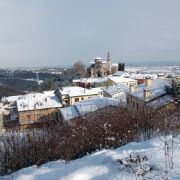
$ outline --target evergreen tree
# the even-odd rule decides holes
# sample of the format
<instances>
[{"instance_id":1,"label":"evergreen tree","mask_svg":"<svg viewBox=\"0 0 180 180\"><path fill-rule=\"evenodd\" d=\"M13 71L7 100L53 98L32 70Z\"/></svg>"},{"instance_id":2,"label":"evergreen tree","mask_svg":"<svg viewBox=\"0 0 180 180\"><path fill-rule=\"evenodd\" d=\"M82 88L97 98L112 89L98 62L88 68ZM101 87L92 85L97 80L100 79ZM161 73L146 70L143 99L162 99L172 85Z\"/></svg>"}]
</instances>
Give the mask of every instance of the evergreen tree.
<instances>
[{"instance_id":1,"label":"evergreen tree","mask_svg":"<svg viewBox=\"0 0 180 180\"><path fill-rule=\"evenodd\" d=\"M119 63L118 66L118 71L124 71L125 69L125 64L123 63Z\"/></svg>"},{"instance_id":2,"label":"evergreen tree","mask_svg":"<svg viewBox=\"0 0 180 180\"><path fill-rule=\"evenodd\" d=\"M180 82L175 80L173 80L171 86L172 87L166 87L166 90L167 94L171 95L175 102L178 102L176 103L180 104Z\"/></svg>"}]
</instances>

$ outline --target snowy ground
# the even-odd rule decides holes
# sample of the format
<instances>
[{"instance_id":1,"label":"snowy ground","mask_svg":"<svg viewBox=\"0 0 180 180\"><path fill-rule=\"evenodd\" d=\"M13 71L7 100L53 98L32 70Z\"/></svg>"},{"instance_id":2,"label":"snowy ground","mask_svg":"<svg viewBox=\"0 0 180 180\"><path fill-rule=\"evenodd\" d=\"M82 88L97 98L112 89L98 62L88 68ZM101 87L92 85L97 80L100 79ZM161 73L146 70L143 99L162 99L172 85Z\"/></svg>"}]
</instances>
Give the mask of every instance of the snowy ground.
<instances>
[{"instance_id":1,"label":"snowy ground","mask_svg":"<svg viewBox=\"0 0 180 180\"><path fill-rule=\"evenodd\" d=\"M126 71L131 72L137 72L137 71L141 73L158 73L173 74L179 74L180 70L180 65L168 66L151 66L146 65L142 66L138 66L140 67L136 66L138 67L134 66L128 66L126 67Z\"/></svg>"},{"instance_id":2,"label":"snowy ground","mask_svg":"<svg viewBox=\"0 0 180 180\"><path fill-rule=\"evenodd\" d=\"M68 180L86 180L90 179L95 180L104 180L108 179L113 180L123 180L146 179L150 179L157 180L162 179L164 173L165 167L165 163L163 147L163 142L159 138L155 138L146 142L134 143L130 143L114 150L102 150L73 161L69 163L59 160L54 162L50 162L43 165L39 167L33 167L25 168L10 175L2 177L0 179L7 179L30 180L53 180L57 179ZM119 162L116 161L120 160L125 159L131 155L133 156L142 155L148 157L149 160L145 163L151 164L153 166L153 170L147 173L144 177L140 176L137 176L133 173L121 167ZM170 179L176 180L180 180L180 136L175 139L174 160L174 169L169 172Z\"/></svg>"}]
</instances>

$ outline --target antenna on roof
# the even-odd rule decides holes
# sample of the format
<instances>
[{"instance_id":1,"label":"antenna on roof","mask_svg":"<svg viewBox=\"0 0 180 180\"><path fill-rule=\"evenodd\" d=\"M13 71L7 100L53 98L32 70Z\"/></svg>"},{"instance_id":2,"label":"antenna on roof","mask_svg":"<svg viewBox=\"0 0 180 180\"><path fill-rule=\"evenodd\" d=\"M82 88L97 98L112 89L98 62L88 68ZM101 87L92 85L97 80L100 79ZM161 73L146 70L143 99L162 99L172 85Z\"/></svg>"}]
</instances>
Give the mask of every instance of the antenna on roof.
<instances>
[{"instance_id":1,"label":"antenna on roof","mask_svg":"<svg viewBox=\"0 0 180 180\"><path fill-rule=\"evenodd\" d=\"M60 90L63 91L63 87L61 83L60 86Z\"/></svg>"}]
</instances>

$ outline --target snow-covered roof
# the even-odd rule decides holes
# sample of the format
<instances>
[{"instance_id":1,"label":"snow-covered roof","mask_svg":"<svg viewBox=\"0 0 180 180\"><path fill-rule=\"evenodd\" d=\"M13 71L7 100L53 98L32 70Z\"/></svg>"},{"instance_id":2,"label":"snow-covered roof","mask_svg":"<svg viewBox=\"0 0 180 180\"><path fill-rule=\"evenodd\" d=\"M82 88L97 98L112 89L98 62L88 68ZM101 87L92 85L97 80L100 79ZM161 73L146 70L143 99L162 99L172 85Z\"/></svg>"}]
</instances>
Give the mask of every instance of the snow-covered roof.
<instances>
[{"instance_id":1,"label":"snow-covered roof","mask_svg":"<svg viewBox=\"0 0 180 180\"><path fill-rule=\"evenodd\" d=\"M118 66L118 64L117 63L113 63L112 66Z\"/></svg>"},{"instance_id":2,"label":"snow-covered roof","mask_svg":"<svg viewBox=\"0 0 180 180\"><path fill-rule=\"evenodd\" d=\"M99 94L103 92L102 88L92 88L89 90L95 93L95 94Z\"/></svg>"},{"instance_id":3,"label":"snow-covered roof","mask_svg":"<svg viewBox=\"0 0 180 180\"><path fill-rule=\"evenodd\" d=\"M73 83L87 83L85 84L90 83L96 83L101 82L105 82L109 79L106 77L98 77L96 78L85 78L75 79L74 78Z\"/></svg>"},{"instance_id":4,"label":"snow-covered roof","mask_svg":"<svg viewBox=\"0 0 180 180\"><path fill-rule=\"evenodd\" d=\"M137 73L139 74L135 73L131 73L131 75L130 73L128 77L134 79L144 79L148 77L150 77L152 79L157 79L158 77L158 75L156 74L143 74Z\"/></svg>"},{"instance_id":5,"label":"snow-covered roof","mask_svg":"<svg viewBox=\"0 0 180 180\"><path fill-rule=\"evenodd\" d=\"M24 111L39 109L57 108L63 107L59 99L54 93L53 91L46 91L42 93L30 93L20 97L17 101L16 99L17 104L17 108L19 112Z\"/></svg>"},{"instance_id":6,"label":"snow-covered roof","mask_svg":"<svg viewBox=\"0 0 180 180\"><path fill-rule=\"evenodd\" d=\"M75 83L79 82L77 83L94 83L96 79L97 78L81 78L79 79L74 79L73 82Z\"/></svg>"},{"instance_id":7,"label":"snow-covered roof","mask_svg":"<svg viewBox=\"0 0 180 180\"><path fill-rule=\"evenodd\" d=\"M96 79L94 83L100 83L107 82L108 81L108 77L107 76L103 77L95 78Z\"/></svg>"},{"instance_id":8,"label":"snow-covered roof","mask_svg":"<svg viewBox=\"0 0 180 180\"><path fill-rule=\"evenodd\" d=\"M93 112L104 107L111 106L117 106L121 103L118 101L110 98L102 97L96 97L92 98L82 101L75 103L76 108L77 108L79 113L82 115L84 115L88 113Z\"/></svg>"},{"instance_id":9,"label":"snow-covered roof","mask_svg":"<svg viewBox=\"0 0 180 180\"><path fill-rule=\"evenodd\" d=\"M61 116L62 116L64 120L68 120L73 119L80 116L80 115L75 106L68 106L70 107L60 108L59 111L61 112Z\"/></svg>"},{"instance_id":10,"label":"snow-covered roof","mask_svg":"<svg viewBox=\"0 0 180 180\"><path fill-rule=\"evenodd\" d=\"M95 64L95 61L91 61L91 64Z\"/></svg>"},{"instance_id":11,"label":"snow-covered roof","mask_svg":"<svg viewBox=\"0 0 180 180\"><path fill-rule=\"evenodd\" d=\"M94 60L102 60L102 57L95 57Z\"/></svg>"},{"instance_id":12,"label":"snow-covered roof","mask_svg":"<svg viewBox=\"0 0 180 180\"><path fill-rule=\"evenodd\" d=\"M129 76L129 73L127 72L122 71L118 71L114 73L113 76L117 76L124 77Z\"/></svg>"},{"instance_id":13,"label":"snow-covered roof","mask_svg":"<svg viewBox=\"0 0 180 180\"><path fill-rule=\"evenodd\" d=\"M103 59L102 57L95 57L93 62L92 60L91 63L91 64L100 63L104 64L108 63L104 60Z\"/></svg>"},{"instance_id":14,"label":"snow-covered roof","mask_svg":"<svg viewBox=\"0 0 180 180\"><path fill-rule=\"evenodd\" d=\"M122 77L116 76L112 76L107 78L109 78L109 79L116 83L132 83L130 82L135 83L136 81L134 79Z\"/></svg>"},{"instance_id":15,"label":"snow-covered roof","mask_svg":"<svg viewBox=\"0 0 180 180\"><path fill-rule=\"evenodd\" d=\"M118 85L109 86L108 88L103 88L103 92L104 91L109 94L112 95L113 95L120 92L125 92L129 91L129 86L125 85L121 83L116 84Z\"/></svg>"},{"instance_id":16,"label":"snow-covered roof","mask_svg":"<svg viewBox=\"0 0 180 180\"><path fill-rule=\"evenodd\" d=\"M4 97L0 100L3 102L14 102L19 99L19 98L23 96L24 95L17 95L19 96L14 96Z\"/></svg>"},{"instance_id":17,"label":"snow-covered roof","mask_svg":"<svg viewBox=\"0 0 180 180\"><path fill-rule=\"evenodd\" d=\"M63 90L59 90L62 95L67 95L67 94L71 97L82 96L95 95L99 94L98 93L85 88L80 87L76 86L72 86L70 87L63 87Z\"/></svg>"},{"instance_id":18,"label":"snow-covered roof","mask_svg":"<svg viewBox=\"0 0 180 180\"><path fill-rule=\"evenodd\" d=\"M64 108L60 108L59 111L61 112L61 116L62 114L64 120L68 120L72 119L76 117L82 116L88 113L93 112L104 107L111 106L118 106L120 105L120 101L109 98L103 97L96 97L92 98L75 103L75 105Z\"/></svg>"},{"instance_id":19,"label":"snow-covered roof","mask_svg":"<svg viewBox=\"0 0 180 180\"><path fill-rule=\"evenodd\" d=\"M126 103L127 92L129 91L129 86L125 85L121 83L118 83L118 85L114 85L107 88L105 88L103 89L104 93L104 96L106 96L106 92L108 94L114 99L121 101L122 103Z\"/></svg>"},{"instance_id":20,"label":"snow-covered roof","mask_svg":"<svg viewBox=\"0 0 180 180\"><path fill-rule=\"evenodd\" d=\"M157 109L165 106L173 102L173 100L171 96L167 95L162 97L161 97L155 100L148 102L147 105L148 106L152 107L153 109Z\"/></svg>"},{"instance_id":21,"label":"snow-covered roof","mask_svg":"<svg viewBox=\"0 0 180 180\"><path fill-rule=\"evenodd\" d=\"M54 96L55 95L54 92L56 91L52 90L49 90L51 91L43 91L43 94L47 96Z\"/></svg>"},{"instance_id":22,"label":"snow-covered roof","mask_svg":"<svg viewBox=\"0 0 180 180\"><path fill-rule=\"evenodd\" d=\"M20 99L22 99L26 96L28 96L28 94L24 95L22 95L12 96L4 97L0 100L3 102L14 102ZM50 90L52 91L43 91L42 93L45 95L50 96L54 96L54 90ZM29 96L31 94L30 92Z\"/></svg>"},{"instance_id":23,"label":"snow-covered roof","mask_svg":"<svg viewBox=\"0 0 180 180\"><path fill-rule=\"evenodd\" d=\"M144 94L143 91L148 88L147 87L145 83L144 83L140 85L136 86L135 91L136 92L130 93L130 94L135 97L136 97L145 101L150 101L150 100L160 96L166 93L165 88L165 86L169 86L171 85L170 81L162 79L154 79L156 80L152 80L151 86L148 89L150 90L151 94L152 95L147 98L144 98Z\"/></svg>"}]
</instances>

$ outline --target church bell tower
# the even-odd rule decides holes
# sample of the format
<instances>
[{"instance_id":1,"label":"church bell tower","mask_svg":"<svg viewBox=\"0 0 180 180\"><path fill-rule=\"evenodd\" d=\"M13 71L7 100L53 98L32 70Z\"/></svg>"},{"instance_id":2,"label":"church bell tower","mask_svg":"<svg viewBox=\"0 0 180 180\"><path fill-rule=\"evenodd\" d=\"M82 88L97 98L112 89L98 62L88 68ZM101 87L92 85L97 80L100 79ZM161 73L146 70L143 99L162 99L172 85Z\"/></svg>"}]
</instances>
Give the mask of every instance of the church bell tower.
<instances>
[{"instance_id":1,"label":"church bell tower","mask_svg":"<svg viewBox=\"0 0 180 180\"><path fill-rule=\"evenodd\" d=\"M111 75L112 73L112 62L110 53L108 51L107 58L107 65L109 74L108 72L108 74Z\"/></svg>"}]
</instances>

